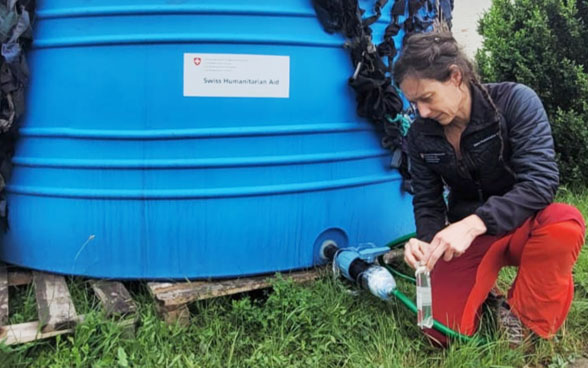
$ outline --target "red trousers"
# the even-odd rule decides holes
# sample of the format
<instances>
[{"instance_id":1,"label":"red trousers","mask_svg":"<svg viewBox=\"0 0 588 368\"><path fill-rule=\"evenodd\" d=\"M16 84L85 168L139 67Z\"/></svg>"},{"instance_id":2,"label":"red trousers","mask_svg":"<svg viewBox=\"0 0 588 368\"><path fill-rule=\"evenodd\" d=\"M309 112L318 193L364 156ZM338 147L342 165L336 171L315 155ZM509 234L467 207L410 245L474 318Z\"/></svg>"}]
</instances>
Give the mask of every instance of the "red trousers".
<instances>
[{"instance_id":1,"label":"red trousers","mask_svg":"<svg viewBox=\"0 0 588 368\"><path fill-rule=\"evenodd\" d=\"M500 269L504 266L519 266L518 274L508 293L508 301L514 314L529 328L542 338L552 337L565 320L573 298L574 287L572 276L572 270L584 242L585 224L581 213L574 207L564 204L554 203L527 220L518 228L502 237L485 235L477 237L468 249L463 255L448 262L440 259L433 270L431 276L433 303L433 315L436 320L466 335L474 334L479 324L481 307L495 283ZM437 341L447 344L446 336L435 330L425 330L427 334Z\"/></svg>"}]
</instances>

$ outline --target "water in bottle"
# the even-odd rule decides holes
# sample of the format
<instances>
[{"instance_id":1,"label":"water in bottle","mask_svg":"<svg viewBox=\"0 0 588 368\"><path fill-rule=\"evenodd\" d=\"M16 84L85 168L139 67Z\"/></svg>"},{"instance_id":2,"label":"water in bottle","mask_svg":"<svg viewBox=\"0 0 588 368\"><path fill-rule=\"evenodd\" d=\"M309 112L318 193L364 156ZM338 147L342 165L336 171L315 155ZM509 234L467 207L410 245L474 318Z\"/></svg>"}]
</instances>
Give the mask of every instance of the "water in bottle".
<instances>
[{"instance_id":1,"label":"water in bottle","mask_svg":"<svg viewBox=\"0 0 588 368\"><path fill-rule=\"evenodd\" d=\"M420 328L430 328L433 326L432 303L432 299L431 280L429 270L425 265L421 264L416 270L415 274L416 282L417 319L417 323Z\"/></svg>"}]
</instances>

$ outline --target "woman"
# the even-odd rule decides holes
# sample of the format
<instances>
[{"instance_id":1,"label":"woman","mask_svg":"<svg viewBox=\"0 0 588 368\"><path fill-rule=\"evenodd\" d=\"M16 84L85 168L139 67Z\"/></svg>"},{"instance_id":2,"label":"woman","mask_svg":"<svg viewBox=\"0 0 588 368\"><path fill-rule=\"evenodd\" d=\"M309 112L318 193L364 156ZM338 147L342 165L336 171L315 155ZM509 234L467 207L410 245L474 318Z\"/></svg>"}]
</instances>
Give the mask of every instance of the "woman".
<instances>
[{"instance_id":1,"label":"woman","mask_svg":"<svg viewBox=\"0 0 588 368\"><path fill-rule=\"evenodd\" d=\"M517 277L508 293L507 302L501 303L499 318L512 345L523 343L524 326L543 338L551 338L564 321L573 298L572 268L584 242L585 223L579 211L566 204L552 204L559 180L550 126L540 100L530 88L517 83L501 83L481 85L471 63L463 53L450 33L435 32L414 35L408 39L394 68L394 76L397 84L419 112L408 134L409 155L414 194L413 203L418 237L405 244L405 260L412 268L425 263L432 272L433 312L436 320L467 335L472 335L478 327L480 309L496 281L500 268L506 265L519 266ZM447 342L446 337L434 330L427 330L429 335L443 343ZM449 197L444 199L444 187L449 187Z\"/></svg>"}]
</instances>

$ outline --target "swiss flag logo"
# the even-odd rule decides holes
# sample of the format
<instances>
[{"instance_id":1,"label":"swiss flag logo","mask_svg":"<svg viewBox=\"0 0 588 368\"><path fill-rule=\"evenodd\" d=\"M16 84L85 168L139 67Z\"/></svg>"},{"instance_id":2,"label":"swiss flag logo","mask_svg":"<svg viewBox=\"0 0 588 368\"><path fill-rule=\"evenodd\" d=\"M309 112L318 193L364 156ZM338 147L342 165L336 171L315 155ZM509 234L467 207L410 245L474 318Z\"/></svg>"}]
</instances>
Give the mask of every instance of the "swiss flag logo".
<instances>
[{"instance_id":1,"label":"swiss flag logo","mask_svg":"<svg viewBox=\"0 0 588 368\"><path fill-rule=\"evenodd\" d=\"M199 57L194 57L193 60L194 64L197 66L201 64L202 59Z\"/></svg>"}]
</instances>

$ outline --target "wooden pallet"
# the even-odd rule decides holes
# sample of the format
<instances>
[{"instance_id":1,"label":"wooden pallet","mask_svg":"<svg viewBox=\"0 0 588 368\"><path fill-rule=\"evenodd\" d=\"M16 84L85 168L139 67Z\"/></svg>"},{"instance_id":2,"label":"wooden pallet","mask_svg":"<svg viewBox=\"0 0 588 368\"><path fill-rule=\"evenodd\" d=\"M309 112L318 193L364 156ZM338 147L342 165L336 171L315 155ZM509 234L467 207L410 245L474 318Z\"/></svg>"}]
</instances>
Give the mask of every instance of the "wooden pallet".
<instances>
[{"instance_id":1,"label":"wooden pallet","mask_svg":"<svg viewBox=\"0 0 588 368\"><path fill-rule=\"evenodd\" d=\"M63 276L36 271L29 271L15 268L9 270L5 264L0 264L0 340L9 345L24 343L73 332L75 325L84 320L84 315L77 315L68 287ZM123 326L126 333L134 333L136 305L124 285L120 282L99 280L100 281L91 281L92 288L104 307L107 316L117 316L121 318L119 323ZM30 284L34 285L39 320L18 324L6 325L9 314L9 286L18 286Z\"/></svg>"},{"instance_id":2,"label":"wooden pallet","mask_svg":"<svg viewBox=\"0 0 588 368\"><path fill-rule=\"evenodd\" d=\"M149 290L156 301L159 313L164 320L168 323L178 323L182 325L189 325L190 315L188 307L188 303L200 300L250 291L270 287L272 276L266 275L226 280L183 282L150 282L147 284ZM293 281L299 283L311 281L318 278L323 268L317 268L315 269L292 272L285 274L286 277L292 278Z\"/></svg>"},{"instance_id":3,"label":"wooden pallet","mask_svg":"<svg viewBox=\"0 0 588 368\"><path fill-rule=\"evenodd\" d=\"M84 320L84 315L78 315L64 277L60 275L22 269L0 263L0 340L8 345L25 343L73 332L76 325ZM160 315L166 322L187 325L190 319L188 304L195 301L261 289L269 287L273 276L265 275L235 279L211 281L177 282L147 282L148 288L154 298ZM119 318L119 323L129 336L134 334L136 322L136 305L122 282L102 280L91 280L90 284L105 311L107 316L115 316ZM38 321L7 325L9 314L9 287L16 287L30 284L34 284L38 316ZM315 280L322 272L323 268L292 272L284 274L295 282L300 283Z\"/></svg>"}]
</instances>

